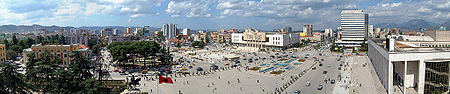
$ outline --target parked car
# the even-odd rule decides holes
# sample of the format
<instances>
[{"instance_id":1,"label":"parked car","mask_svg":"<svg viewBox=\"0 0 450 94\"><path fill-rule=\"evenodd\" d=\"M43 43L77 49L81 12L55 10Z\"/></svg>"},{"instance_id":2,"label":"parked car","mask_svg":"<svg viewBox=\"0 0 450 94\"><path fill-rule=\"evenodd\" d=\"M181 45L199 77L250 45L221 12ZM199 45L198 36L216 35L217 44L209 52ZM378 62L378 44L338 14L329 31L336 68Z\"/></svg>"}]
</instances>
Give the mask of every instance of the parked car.
<instances>
[{"instance_id":1,"label":"parked car","mask_svg":"<svg viewBox=\"0 0 450 94\"><path fill-rule=\"evenodd\" d=\"M321 64L320 62L319 66L323 66L322 62Z\"/></svg>"},{"instance_id":2,"label":"parked car","mask_svg":"<svg viewBox=\"0 0 450 94\"><path fill-rule=\"evenodd\" d=\"M335 80L331 80L331 84L334 84L335 82Z\"/></svg>"},{"instance_id":3,"label":"parked car","mask_svg":"<svg viewBox=\"0 0 450 94\"><path fill-rule=\"evenodd\" d=\"M323 71L323 74L326 74L327 72L328 71Z\"/></svg>"},{"instance_id":4,"label":"parked car","mask_svg":"<svg viewBox=\"0 0 450 94\"><path fill-rule=\"evenodd\" d=\"M216 65L212 65L211 68L213 70L218 70L220 68Z\"/></svg>"}]
</instances>

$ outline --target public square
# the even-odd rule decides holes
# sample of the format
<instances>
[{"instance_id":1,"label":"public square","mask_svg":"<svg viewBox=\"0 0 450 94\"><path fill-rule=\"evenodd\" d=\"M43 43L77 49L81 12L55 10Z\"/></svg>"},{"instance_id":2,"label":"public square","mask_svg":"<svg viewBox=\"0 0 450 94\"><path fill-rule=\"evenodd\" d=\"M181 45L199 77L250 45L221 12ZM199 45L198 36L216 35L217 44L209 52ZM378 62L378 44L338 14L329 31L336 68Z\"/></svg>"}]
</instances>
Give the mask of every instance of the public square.
<instances>
[{"instance_id":1,"label":"public square","mask_svg":"<svg viewBox=\"0 0 450 94\"><path fill-rule=\"evenodd\" d=\"M329 94L372 93L363 91L371 88L361 88L355 84L351 84L352 79L357 79L361 82L361 79L373 81L372 83L368 83L356 82L369 87L379 87L382 85L376 84L377 80L371 78L378 78L374 77L369 78L362 76L357 76L362 74L353 72L352 66L364 64L370 64L366 56L353 54L347 51L343 53L330 52L326 46L315 49L309 46L301 48L293 48L282 51L273 50L273 51L260 52L252 50L246 50L241 48L230 46L225 47L222 45L207 46L203 49L188 51L179 50L176 52L172 52L174 60L181 64L175 65L170 69L174 72L164 76L169 77L175 82L172 84L168 83L158 84L157 76L154 74L151 75L139 73L129 73L125 75L118 72L111 72L107 79L112 80L125 80L129 79L133 76L141 78L140 85L135 86L133 89L138 92L147 92L151 94L175 94L179 93L188 94L211 94L215 93L220 94L272 94L301 92L301 94ZM101 51L104 54L106 69L111 70L118 69L109 64L109 54L107 50ZM373 71L370 67L358 67L358 70ZM217 70L212 68L213 65L218 66ZM280 73L272 73L275 71L283 71ZM147 73L153 73L158 71L150 71ZM352 60L356 58L358 62ZM323 87L319 89L319 84ZM199 67L204 70L198 70ZM365 61L363 64L361 61Z\"/></svg>"}]
</instances>

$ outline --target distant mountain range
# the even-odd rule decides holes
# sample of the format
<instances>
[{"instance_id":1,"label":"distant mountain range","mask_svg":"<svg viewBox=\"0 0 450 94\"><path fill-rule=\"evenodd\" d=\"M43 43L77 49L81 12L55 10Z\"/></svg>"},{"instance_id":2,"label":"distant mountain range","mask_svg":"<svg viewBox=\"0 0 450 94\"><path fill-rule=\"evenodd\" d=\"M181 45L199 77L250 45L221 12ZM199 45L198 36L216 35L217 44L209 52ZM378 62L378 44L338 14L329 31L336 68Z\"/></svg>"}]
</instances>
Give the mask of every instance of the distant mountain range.
<instances>
[{"instance_id":1,"label":"distant mountain range","mask_svg":"<svg viewBox=\"0 0 450 94\"><path fill-rule=\"evenodd\" d=\"M450 20L446 22L441 24L429 22L426 21L421 19L415 19L407 22L396 24L398 23L379 23L374 25L375 28L397 28L411 30L418 30L420 28L437 29L442 25L445 27L450 28Z\"/></svg>"},{"instance_id":2,"label":"distant mountain range","mask_svg":"<svg viewBox=\"0 0 450 94\"><path fill-rule=\"evenodd\" d=\"M0 33L13 33L28 32L32 32L37 30L38 29L45 29L49 31L53 31L63 29L68 30L76 28L81 29L86 29L94 31L94 30L97 31L107 28L111 28L121 30L119 31L125 32L127 27L128 26L91 26L73 27L69 27L54 26L56 25L51 26L33 25L1 25L0 28ZM150 27L150 32L152 32L157 30L161 30L161 28ZM145 28L143 27L131 26L131 31L133 31L137 28ZM191 29L191 33L194 33L200 30L197 30ZM203 30L207 32L213 31L217 31L215 30ZM181 30L182 30L182 28L178 28Z\"/></svg>"}]
</instances>

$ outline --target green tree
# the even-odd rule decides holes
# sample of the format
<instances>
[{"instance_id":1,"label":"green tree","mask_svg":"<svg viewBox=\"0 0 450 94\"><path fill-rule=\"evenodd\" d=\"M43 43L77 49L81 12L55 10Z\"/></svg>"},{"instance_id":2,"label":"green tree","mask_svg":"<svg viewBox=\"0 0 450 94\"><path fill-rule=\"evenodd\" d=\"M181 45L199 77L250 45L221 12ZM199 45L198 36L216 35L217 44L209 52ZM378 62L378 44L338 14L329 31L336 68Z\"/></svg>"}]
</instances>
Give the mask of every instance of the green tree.
<instances>
[{"instance_id":1,"label":"green tree","mask_svg":"<svg viewBox=\"0 0 450 94\"><path fill-rule=\"evenodd\" d=\"M5 48L8 49L9 49L9 44L7 39L4 39L3 42L4 45L5 43Z\"/></svg>"},{"instance_id":2,"label":"green tree","mask_svg":"<svg viewBox=\"0 0 450 94\"><path fill-rule=\"evenodd\" d=\"M19 45L13 45L8 48L11 50L12 50L17 53L22 53L23 47Z\"/></svg>"},{"instance_id":3,"label":"green tree","mask_svg":"<svg viewBox=\"0 0 450 94\"><path fill-rule=\"evenodd\" d=\"M32 38L27 38L27 40L26 45L27 43L27 48L31 47L35 42Z\"/></svg>"},{"instance_id":4,"label":"green tree","mask_svg":"<svg viewBox=\"0 0 450 94\"><path fill-rule=\"evenodd\" d=\"M39 92L47 93L54 89L56 87L52 85L53 79L59 77L54 73L61 68L59 66L58 64L62 64L62 60L59 58L49 54L48 52L44 52L44 53L39 55L39 57L35 57L34 55L30 55L29 58L29 62L27 62L27 67L26 78L29 83L34 86L35 89L41 91Z\"/></svg>"},{"instance_id":5,"label":"green tree","mask_svg":"<svg viewBox=\"0 0 450 94\"><path fill-rule=\"evenodd\" d=\"M171 65L173 61L173 57L169 50L171 48L167 47L168 48L162 47L164 48L160 49L160 50L159 54L160 52L159 61L161 61L161 63L167 65Z\"/></svg>"},{"instance_id":6,"label":"green tree","mask_svg":"<svg viewBox=\"0 0 450 94\"><path fill-rule=\"evenodd\" d=\"M66 40L64 36L62 35L60 35L59 38L59 44L67 44L65 43L66 41Z\"/></svg>"},{"instance_id":7,"label":"green tree","mask_svg":"<svg viewBox=\"0 0 450 94\"><path fill-rule=\"evenodd\" d=\"M13 35L12 40L12 44L15 45L19 42L18 41L15 35Z\"/></svg>"},{"instance_id":8,"label":"green tree","mask_svg":"<svg viewBox=\"0 0 450 94\"><path fill-rule=\"evenodd\" d=\"M21 94L29 94L33 93L30 91L33 90L30 85L26 83L23 79L23 75L22 74L17 72L17 67L14 66L7 63L0 63L0 93L5 94L16 94L14 93Z\"/></svg>"},{"instance_id":9,"label":"green tree","mask_svg":"<svg viewBox=\"0 0 450 94\"><path fill-rule=\"evenodd\" d=\"M11 50L7 50L6 52L7 56L6 54L7 58L7 60L15 60L17 55L17 53L15 51Z\"/></svg>"},{"instance_id":10,"label":"green tree","mask_svg":"<svg viewBox=\"0 0 450 94\"><path fill-rule=\"evenodd\" d=\"M195 48L203 48L205 45L206 44L202 41L196 41L192 42L191 46Z\"/></svg>"}]
</instances>

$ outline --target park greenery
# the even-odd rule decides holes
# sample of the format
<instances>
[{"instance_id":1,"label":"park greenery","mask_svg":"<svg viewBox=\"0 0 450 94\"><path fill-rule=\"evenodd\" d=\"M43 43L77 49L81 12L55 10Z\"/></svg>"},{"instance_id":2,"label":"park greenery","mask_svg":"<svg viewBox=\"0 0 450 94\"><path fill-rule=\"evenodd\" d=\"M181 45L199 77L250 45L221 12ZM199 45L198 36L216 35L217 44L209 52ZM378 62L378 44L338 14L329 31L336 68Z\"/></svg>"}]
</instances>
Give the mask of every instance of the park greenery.
<instances>
[{"instance_id":1,"label":"park greenery","mask_svg":"<svg viewBox=\"0 0 450 94\"><path fill-rule=\"evenodd\" d=\"M193 42L192 42L191 46L195 48L203 48L206 44L202 41L195 41Z\"/></svg>"},{"instance_id":2,"label":"park greenery","mask_svg":"<svg viewBox=\"0 0 450 94\"><path fill-rule=\"evenodd\" d=\"M11 94L17 93L21 94L34 93L54 93L75 94L86 93L91 94L100 93L102 87L100 82L96 80L90 72L92 62L85 57L75 51L71 56L71 63L67 66L62 65L62 60L58 57L47 52L40 54L38 58L34 53L28 55L29 57L29 61L26 65L26 72L24 75L17 72L18 67L14 65L7 63L0 63L0 93L4 94L13 93Z\"/></svg>"},{"instance_id":3,"label":"park greenery","mask_svg":"<svg viewBox=\"0 0 450 94\"><path fill-rule=\"evenodd\" d=\"M151 59L155 59L153 57L157 58L161 63L162 64L170 64L172 63L168 63L172 61L172 56L166 48L162 47L157 43L153 41L127 41L123 42L114 42L106 46L110 51L114 61L118 62L120 67L121 66L125 64L132 62L133 64L135 63L137 58L143 58L144 64L145 67L148 62L153 60L149 60ZM152 62L151 64L155 64L156 63Z\"/></svg>"},{"instance_id":4,"label":"park greenery","mask_svg":"<svg viewBox=\"0 0 450 94\"><path fill-rule=\"evenodd\" d=\"M17 55L20 55L18 54L22 53L23 49L30 48L33 44L37 43L48 44L64 44L65 40L65 38L61 35L55 34L57 35L43 36L38 36L35 38L19 39L18 40L14 34L10 40L5 39L0 43L5 45L7 57L7 60L15 60Z\"/></svg>"}]
</instances>

